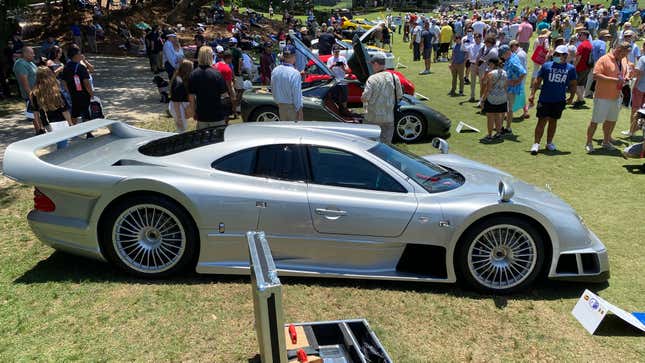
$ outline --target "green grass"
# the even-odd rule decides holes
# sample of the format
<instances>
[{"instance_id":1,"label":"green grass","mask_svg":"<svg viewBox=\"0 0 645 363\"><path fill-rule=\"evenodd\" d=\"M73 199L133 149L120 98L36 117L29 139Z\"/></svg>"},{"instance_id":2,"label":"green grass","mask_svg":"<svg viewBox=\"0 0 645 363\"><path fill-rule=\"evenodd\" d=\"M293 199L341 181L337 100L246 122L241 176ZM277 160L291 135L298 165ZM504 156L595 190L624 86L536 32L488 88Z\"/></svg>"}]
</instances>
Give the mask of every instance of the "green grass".
<instances>
[{"instance_id":1,"label":"green grass","mask_svg":"<svg viewBox=\"0 0 645 363\"><path fill-rule=\"evenodd\" d=\"M566 110L555 140L562 154L530 156L529 152L535 120L532 109L532 118L512 125L518 140L489 145L478 143L483 134L454 134L449 140L452 152L499 168L538 186L550 185L555 193L573 206L608 247L612 276L608 285L542 283L524 293L506 297L479 295L452 285L282 278L286 321L306 321L366 317L396 362L461 361L645 361L645 341L614 322L602 329L600 336L590 336L569 313L585 287L629 311L644 310L645 266L642 214L645 203L645 175L628 174L623 166L643 163L610 155L586 155L583 149L584 133L592 110ZM56 252L41 244L29 229L25 216L31 208L31 189L5 180L0 186L0 322L0 361L134 361L192 361L243 362L257 354L249 278L190 275L162 282L131 279L101 263ZM418 92L430 97L428 104L449 116L455 124L461 120L485 130L485 119L463 98L448 98L450 77L445 63L433 64L433 75L417 76L422 64L411 61L411 53L397 34L393 50L409 68L402 70L416 85ZM171 127L165 117L146 118L145 125L163 130ZM428 142L407 146L419 154L434 153ZM616 130L626 129L628 111L622 110Z\"/></svg>"}]
</instances>

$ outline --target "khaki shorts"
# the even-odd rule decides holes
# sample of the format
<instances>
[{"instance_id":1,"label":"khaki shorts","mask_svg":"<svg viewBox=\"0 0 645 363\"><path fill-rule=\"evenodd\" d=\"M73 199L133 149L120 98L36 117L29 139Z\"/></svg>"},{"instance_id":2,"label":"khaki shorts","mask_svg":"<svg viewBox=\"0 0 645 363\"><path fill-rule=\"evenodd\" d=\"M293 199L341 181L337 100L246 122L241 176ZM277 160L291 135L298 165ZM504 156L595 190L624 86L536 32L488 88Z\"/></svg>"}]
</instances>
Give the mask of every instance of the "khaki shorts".
<instances>
[{"instance_id":1,"label":"khaki shorts","mask_svg":"<svg viewBox=\"0 0 645 363\"><path fill-rule=\"evenodd\" d=\"M298 120L298 118L296 110L294 105L292 104L280 103L278 104L279 110L279 117L280 121L293 121Z\"/></svg>"},{"instance_id":2,"label":"khaki shorts","mask_svg":"<svg viewBox=\"0 0 645 363\"><path fill-rule=\"evenodd\" d=\"M617 121L621 103L619 99L604 99L594 98L594 102L592 114L592 123L602 124L606 121L615 122Z\"/></svg>"}]
</instances>

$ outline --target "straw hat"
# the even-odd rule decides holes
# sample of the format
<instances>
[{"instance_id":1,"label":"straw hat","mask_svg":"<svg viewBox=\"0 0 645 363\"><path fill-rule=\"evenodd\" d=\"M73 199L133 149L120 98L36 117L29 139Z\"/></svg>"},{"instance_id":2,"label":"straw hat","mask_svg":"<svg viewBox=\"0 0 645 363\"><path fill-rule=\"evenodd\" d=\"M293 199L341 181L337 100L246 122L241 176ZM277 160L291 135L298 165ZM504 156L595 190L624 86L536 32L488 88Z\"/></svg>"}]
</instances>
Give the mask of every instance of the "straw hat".
<instances>
[{"instance_id":1,"label":"straw hat","mask_svg":"<svg viewBox=\"0 0 645 363\"><path fill-rule=\"evenodd\" d=\"M537 36L541 38L549 37L551 33L550 31L546 29L542 29L539 35Z\"/></svg>"}]
</instances>

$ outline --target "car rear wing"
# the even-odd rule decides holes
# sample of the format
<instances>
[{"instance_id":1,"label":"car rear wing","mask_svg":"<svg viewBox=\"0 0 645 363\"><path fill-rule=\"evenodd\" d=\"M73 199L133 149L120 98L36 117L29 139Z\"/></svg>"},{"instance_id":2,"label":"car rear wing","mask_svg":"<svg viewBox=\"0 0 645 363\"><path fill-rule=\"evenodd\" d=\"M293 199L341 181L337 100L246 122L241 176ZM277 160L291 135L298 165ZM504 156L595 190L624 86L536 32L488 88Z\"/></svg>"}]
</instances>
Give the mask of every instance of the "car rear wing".
<instances>
[{"instance_id":1,"label":"car rear wing","mask_svg":"<svg viewBox=\"0 0 645 363\"><path fill-rule=\"evenodd\" d=\"M372 140L378 141L381 133L381 129L378 125L337 122L305 121L277 121L279 122L263 123L263 126L271 125L271 127L300 128L316 130L322 130L357 136Z\"/></svg>"},{"instance_id":2,"label":"car rear wing","mask_svg":"<svg viewBox=\"0 0 645 363\"><path fill-rule=\"evenodd\" d=\"M6 149L3 162L3 174L9 178L24 184L44 186L77 192L86 192L90 194L103 186L108 187L121 180L120 176L110 174L109 169L101 172L81 170L82 168L69 166L69 161L80 157L87 152L95 152L98 159L110 149L110 144L120 139L169 135L166 133L144 130L126 124L120 121L97 119L26 139L10 144ZM101 128L109 128L110 136L100 143L93 142L88 139L75 140L70 147L53 151L46 155L37 155L44 149L60 142L78 137ZM97 148L104 148L106 152L102 152ZM52 161L59 159L63 161Z\"/></svg>"}]
</instances>

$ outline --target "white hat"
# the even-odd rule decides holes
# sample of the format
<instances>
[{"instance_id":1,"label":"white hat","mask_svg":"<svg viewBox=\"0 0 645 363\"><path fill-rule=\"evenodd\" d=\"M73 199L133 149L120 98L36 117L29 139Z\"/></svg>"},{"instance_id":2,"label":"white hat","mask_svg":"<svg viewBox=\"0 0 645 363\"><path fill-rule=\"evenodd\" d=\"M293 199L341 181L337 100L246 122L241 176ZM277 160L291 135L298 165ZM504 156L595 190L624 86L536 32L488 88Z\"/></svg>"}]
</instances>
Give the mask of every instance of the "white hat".
<instances>
[{"instance_id":1,"label":"white hat","mask_svg":"<svg viewBox=\"0 0 645 363\"><path fill-rule=\"evenodd\" d=\"M215 49L216 49L216 53L221 53L225 50L224 49L221 45L217 45Z\"/></svg>"},{"instance_id":2,"label":"white hat","mask_svg":"<svg viewBox=\"0 0 645 363\"><path fill-rule=\"evenodd\" d=\"M566 54L568 53L568 47L565 45L560 45L555 48L555 53Z\"/></svg>"},{"instance_id":3,"label":"white hat","mask_svg":"<svg viewBox=\"0 0 645 363\"><path fill-rule=\"evenodd\" d=\"M166 35L167 39L169 37L177 37L177 35L175 33L171 33Z\"/></svg>"},{"instance_id":4,"label":"white hat","mask_svg":"<svg viewBox=\"0 0 645 363\"><path fill-rule=\"evenodd\" d=\"M238 41L235 37L231 37L229 40L230 43L238 43Z\"/></svg>"}]
</instances>

